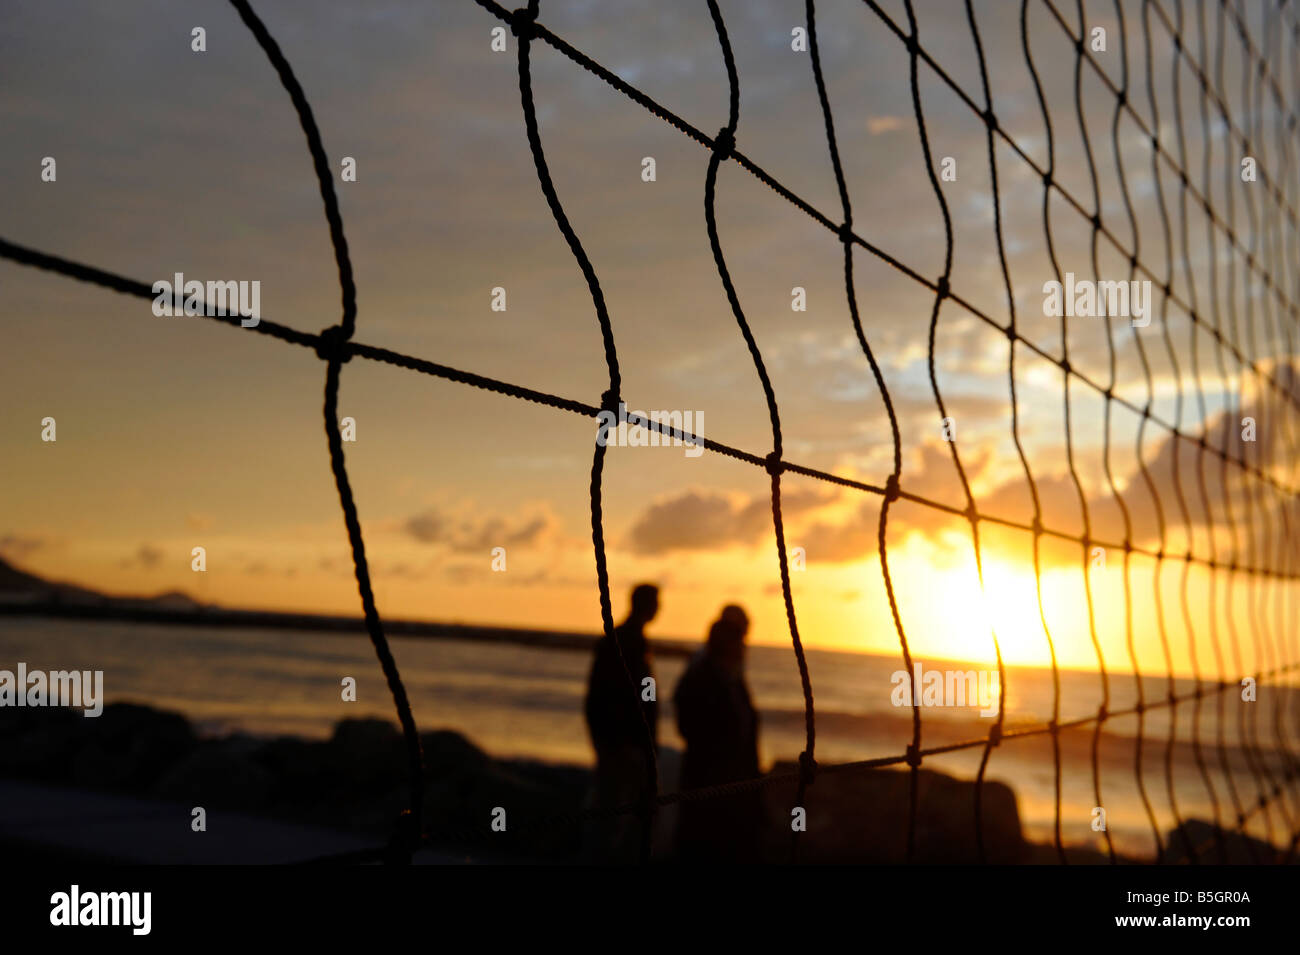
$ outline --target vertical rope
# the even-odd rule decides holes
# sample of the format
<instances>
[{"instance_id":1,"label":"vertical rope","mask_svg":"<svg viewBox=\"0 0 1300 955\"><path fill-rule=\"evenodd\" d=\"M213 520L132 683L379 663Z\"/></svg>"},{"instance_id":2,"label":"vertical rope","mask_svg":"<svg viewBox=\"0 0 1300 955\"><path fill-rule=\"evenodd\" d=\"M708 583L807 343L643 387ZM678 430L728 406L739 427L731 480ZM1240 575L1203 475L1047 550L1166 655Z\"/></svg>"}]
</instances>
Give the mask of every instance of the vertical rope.
<instances>
[{"instance_id":1,"label":"vertical rope","mask_svg":"<svg viewBox=\"0 0 1300 955\"><path fill-rule=\"evenodd\" d=\"M339 324L322 332L318 352L327 362L323 415L331 464L347 530L366 627L392 696L403 733L408 762L410 806L401 821L392 846L392 861L408 862L422 832L423 792L423 767L420 741L405 689L382 628L373 593L357 509L346 468L337 412L341 365L351 357L342 348L354 333L356 316L356 290L339 208L321 137L305 95L279 47L246 0L230 1L269 59L291 99L305 135L319 185L337 265L342 298L342 316Z\"/></svg>"},{"instance_id":2,"label":"vertical rope","mask_svg":"<svg viewBox=\"0 0 1300 955\"><path fill-rule=\"evenodd\" d=\"M773 449L766 459L766 468L770 476L771 506L783 600L803 693L805 722L805 748L799 759L800 772L796 798L798 806L805 806L807 789L815 774L815 720L812 688L793 603L781 508L782 438L777 400L760 351L743 312L722 251L717 228L715 205L718 169L723 160L732 158L739 115L739 81L733 54L723 18L715 0L706 0L723 55L729 90L728 120L714 140L706 174L704 206L707 231L716 266L734 316L748 348L763 389L771 424ZM796 831L792 847L798 843Z\"/></svg>"},{"instance_id":3,"label":"vertical rope","mask_svg":"<svg viewBox=\"0 0 1300 955\"><path fill-rule=\"evenodd\" d=\"M597 316L603 343L609 386L602 397L601 408L621 417L621 379L611 323L602 290L592 264L562 206L550 175L540 138L532 89L530 52L540 0L529 0L527 7L516 10L510 17L511 29L517 39L519 85L528 141L541 187L551 212L586 280ZM647 766L640 848L642 862L648 861L652 845L653 803L659 787L659 767L653 729L646 717L640 698L641 687L636 686L623 646L615 637L603 524L602 483L606 444L598 437L594 447L589 489L592 536L598 586L600 611L604 635L616 648L645 731L645 753Z\"/></svg>"}]
</instances>

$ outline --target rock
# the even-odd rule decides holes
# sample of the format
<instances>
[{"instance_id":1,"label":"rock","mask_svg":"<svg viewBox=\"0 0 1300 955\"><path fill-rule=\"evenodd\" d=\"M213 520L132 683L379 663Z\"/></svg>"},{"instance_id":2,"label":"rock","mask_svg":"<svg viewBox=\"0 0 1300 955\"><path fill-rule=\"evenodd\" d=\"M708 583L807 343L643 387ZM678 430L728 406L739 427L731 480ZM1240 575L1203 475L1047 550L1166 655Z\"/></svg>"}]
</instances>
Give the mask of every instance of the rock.
<instances>
[{"instance_id":1,"label":"rock","mask_svg":"<svg viewBox=\"0 0 1300 955\"><path fill-rule=\"evenodd\" d=\"M265 809L272 802L276 788L274 776L257 763L243 747L223 740L204 743L167 771L152 788L152 794L162 799L210 809L251 810Z\"/></svg>"},{"instance_id":2,"label":"rock","mask_svg":"<svg viewBox=\"0 0 1300 955\"><path fill-rule=\"evenodd\" d=\"M807 831L799 836L798 861L809 863L855 863L894 864L906 861L907 820L910 808L910 774L906 771L880 769L856 772L824 773L816 777L806 794ZM973 864L980 861L975 836L974 783L924 769L919 771L914 861L918 863ZM1014 792L1004 784L985 779L982 794L983 838L987 862L1005 864L1023 862L1029 853L1023 837ZM790 859L790 819L797 791L794 779L769 786L764 790L769 824L764 851L765 861L778 862ZM776 763L772 772L795 771L795 763Z\"/></svg>"},{"instance_id":3,"label":"rock","mask_svg":"<svg viewBox=\"0 0 1300 955\"><path fill-rule=\"evenodd\" d=\"M0 721L0 772L9 777L56 783L68 783L72 760L84 742L87 719L79 713L63 708L25 708L5 711L4 719Z\"/></svg>"},{"instance_id":4,"label":"rock","mask_svg":"<svg viewBox=\"0 0 1300 955\"><path fill-rule=\"evenodd\" d=\"M252 752L251 758L261 767L278 778L283 792L292 794L331 793L343 788L349 769L340 757L339 751L328 743L303 740L295 737L278 737L264 742Z\"/></svg>"},{"instance_id":5,"label":"rock","mask_svg":"<svg viewBox=\"0 0 1300 955\"><path fill-rule=\"evenodd\" d=\"M70 783L84 787L130 791L144 791L169 766L189 753L197 743L187 720L179 714L130 703L117 703L106 706L100 718L82 719L88 725L82 732L83 741L71 761Z\"/></svg>"},{"instance_id":6,"label":"rock","mask_svg":"<svg viewBox=\"0 0 1300 955\"><path fill-rule=\"evenodd\" d=\"M448 775L481 770L490 760L486 753L461 734L450 730L438 730L421 734L421 742L427 776L435 779Z\"/></svg>"},{"instance_id":7,"label":"rock","mask_svg":"<svg viewBox=\"0 0 1300 955\"><path fill-rule=\"evenodd\" d=\"M407 754L403 738L396 725L381 719L345 719L338 723L329 742L330 757L342 766L358 791L370 792L389 791L404 784L408 776Z\"/></svg>"},{"instance_id":8,"label":"rock","mask_svg":"<svg viewBox=\"0 0 1300 955\"><path fill-rule=\"evenodd\" d=\"M0 730L0 768L7 776L100 789L144 791L165 768L192 750L197 743L188 722L180 715L129 703L117 703L106 706L99 717L85 717L78 711L52 707L14 710L7 714Z\"/></svg>"},{"instance_id":9,"label":"rock","mask_svg":"<svg viewBox=\"0 0 1300 955\"><path fill-rule=\"evenodd\" d=\"M1225 855L1222 861L1230 865L1269 864L1281 861L1277 850L1267 843L1232 829L1219 830L1212 822L1197 819L1185 820L1183 830L1187 839L1175 828L1164 836L1165 857L1163 861L1167 864L1186 864L1189 860L1187 845L1188 841L1199 862L1220 864L1220 841Z\"/></svg>"}]
</instances>

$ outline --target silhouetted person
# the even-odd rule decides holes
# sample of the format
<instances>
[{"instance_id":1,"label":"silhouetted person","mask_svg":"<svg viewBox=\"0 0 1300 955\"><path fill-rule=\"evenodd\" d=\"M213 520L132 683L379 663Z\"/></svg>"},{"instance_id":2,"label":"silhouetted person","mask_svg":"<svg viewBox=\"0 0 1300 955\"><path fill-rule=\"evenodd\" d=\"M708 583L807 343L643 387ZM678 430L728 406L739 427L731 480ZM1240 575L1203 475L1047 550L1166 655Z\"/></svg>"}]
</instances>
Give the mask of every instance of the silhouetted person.
<instances>
[{"instance_id":1,"label":"silhouetted person","mask_svg":"<svg viewBox=\"0 0 1300 955\"><path fill-rule=\"evenodd\" d=\"M679 731L687 746L682 764L681 789L692 789L759 777L758 720L744 677L745 639L750 622L742 609L734 605L725 607L719 620L712 625L706 645L693 657L676 688L673 699ZM757 861L763 818L761 795L758 790L681 803L676 836L678 855L687 859L736 862Z\"/></svg>"},{"instance_id":2,"label":"silhouetted person","mask_svg":"<svg viewBox=\"0 0 1300 955\"><path fill-rule=\"evenodd\" d=\"M651 655L643 629L658 613L658 589L652 584L640 584L632 591L630 613L624 622L597 642L585 700L585 716L596 757L593 802L598 809L635 804L643 800L653 780L653 753L657 743L657 694L650 693L643 681L653 676ZM644 829L640 816L622 815L592 825L588 855L602 862L635 862L638 858Z\"/></svg>"}]
</instances>

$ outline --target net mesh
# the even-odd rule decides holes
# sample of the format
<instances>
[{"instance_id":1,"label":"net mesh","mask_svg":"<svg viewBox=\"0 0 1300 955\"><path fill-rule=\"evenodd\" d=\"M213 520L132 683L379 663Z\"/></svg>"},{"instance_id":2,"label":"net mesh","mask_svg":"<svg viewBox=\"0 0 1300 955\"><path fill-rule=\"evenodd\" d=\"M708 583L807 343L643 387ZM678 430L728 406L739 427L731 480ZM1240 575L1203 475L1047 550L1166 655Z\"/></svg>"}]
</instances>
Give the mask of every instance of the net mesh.
<instances>
[{"instance_id":1,"label":"net mesh","mask_svg":"<svg viewBox=\"0 0 1300 955\"><path fill-rule=\"evenodd\" d=\"M1275 687L1287 687L1298 665L1294 629L1294 491L1276 458L1295 461L1295 415L1300 402L1291 364L1300 285L1295 198L1296 87L1300 82L1300 27L1285 1L1262 12L1263 31L1253 33L1243 4L1143 1L1106 7L1120 27L1109 70L1090 48L1088 11L1047 0L1022 0L1019 9L1020 46L1035 92L1045 135L1045 164L998 121L977 14L969 0L949 16L964 16L978 65L979 87L965 89L927 47L910 0L901 19L865 0L863 28L891 34L905 50L923 167L938 207L944 245L943 272L930 278L857 233L818 44L814 1L806 0L804 28L840 209L820 209L777 180L739 147L740 76L717 0L706 0L728 80L728 121L708 135L539 23L539 0L513 12L490 0L475 1L517 37L519 87L526 135L543 195L589 288L603 343L608 385L597 404L579 401L355 341L355 286L338 202L312 110L281 49L246 0L231 0L287 90L306 137L332 240L342 298L341 320L315 335L262 319L251 331L313 350L325 364L324 425L365 621L403 730L409 764L409 803L388 845L331 861L408 861L419 847L453 833L471 838L484 830L461 820L424 820L424 772L415 721L377 609L337 418L341 368L353 358L376 361L590 418L609 411L627 422L767 471L782 597L804 698L805 743L796 768L717 787L663 793L648 725L645 744L653 772L638 803L528 822L538 828L620 813L650 817L657 808L795 781L795 805L804 806L816 777L905 765L910 773L907 856L916 850L918 771L929 756L978 750L972 822L979 853L984 856L982 797L991 753L1002 744L1044 735L1051 740L1055 793L1054 844L1061 862L1069 861L1062 835L1062 732L1091 730L1091 775L1097 806L1103 806L1100 738L1109 720L1134 718L1132 776L1161 861L1167 856L1147 771L1158 774L1187 861L1225 861L1225 831L1258 825L1277 855L1266 859L1251 839L1245 843L1256 862L1291 859L1300 840L1290 693L1269 693L1234 721L1245 770L1229 757L1225 712L1244 676ZM703 193L706 227L717 272L762 387L771 424L771 449L755 453L624 410L616 340L597 274L551 180L534 103L530 58L541 43L710 151ZM842 246L845 303L858 344L875 380L892 432L892 470L882 485L802 464L785 456L777 395L728 268L715 213L716 184L722 167L737 166L837 237ZM896 594L888 543L891 506L902 501L967 521L978 584L984 590L986 528L1000 526L1029 534L1041 627L1051 656L1052 716L1046 723L1008 728L1005 719L1008 677L997 632L989 633L1000 679L997 714L985 736L927 747L907 628ZM793 473L880 499L877 535L881 578L912 692L911 738L904 753L854 762L817 763L814 696L791 588L782 505L782 478ZM927 343L929 383L939 419L950 416L936 368L941 313L968 315L1005 336L1011 435L1032 501L1033 519L1020 521L983 511L956 440L947 445L966 500L963 508L908 489L898 415L860 311L853 261L864 252L932 294ZM1069 320L1061 316L1059 351L1028 336L1018 322L1003 221L999 155L1027 167L1042 184L1042 237L1057 282L1063 278L1054 240L1054 213L1078 218L1090 232L1091 273L1100 277L1103 250L1157 290L1158 342L1175 373L1174 416L1160 415L1148 341L1132 329L1146 400L1119 393L1116 331L1105 322L1109 372L1103 381L1071 362ZM1003 322L952 287L954 228L918 79L922 69L953 93L985 127L993 229L1007 311ZM1082 534L1049 525L1023 437L1016 356L1033 356L1059 370L1066 462L1083 513ZM1045 605L1042 551L1047 541L1077 546L1100 693L1095 714L1063 720L1061 672ZM1078 415L1074 391L1102 399L1102 468L1124 532L1118 540L1096 532L1076 457ZM1212 424L1199 351L1209 342L1219 379L1238 382L1236 411L1249 388L1275 435L1272 454ZM1105 660L1094 606L1091 556L1098 547L1121 553L1127 661ZM1191 707L1190 747L1215 820L1214 839L1196 846L1185 828L1173 769L1178 707ZM1155 512L1154 534L1139 538L1132 502L1112 472L1113 418L1136 421L1136 460ZM137 297L154 299L151 285L0 239L0 257ZM591 529L603 630L614 632L602 506L605 443L595 442L591 471ZM1135 647L1134 611L1148 588L1165 667L1164 695L1150 695ZM1142 223L1125 170L1122 140L1136 130L1145 144L1159 221ZM1082 195L1059 174L1056 143L1064 123L1078 124L1090 186ZM1047 14L1076 52L1072 65L1035 58L1030 12ZM1085 75L1104 86L1112 101L1109 143L1091 141L1082 92ZM1172 501L1148 462L1153 431L1172 442ZM1101 163L1108 150L1114 158L1122 215L1103 215ZM1185 640L1195 683L1191 692L1177 693L1171 647ZM1073 102L1064 107L1045 92L1045 75L1073 69ZM1201 170L1191 168L1183 96L1200 121ZM1207 575L1210 613L1199 621L1192 610L1193 571ZM1112 708L1111 676L1133 676L1137 701ZM1160 116L1155 76L1167 69L1175 103L1172 119ZM1242 63L1238 110L1225 81L1225 52ZM1166 708L1170 715L1164 744L1147 733L1148 715ZM1162 239L1163 262L1143 253L1143 225ZM1162 582L1168 565L1179 578L1177 606L1168 606ZM1200 225L1210 265L1193 262L1191 231ZM1237 173L1240 156L1254 159L1258 179L1245 188ZM1174 315L1190 329L1185 346L1173 340ZM1118 858L1109 831L1103 831L1110 859ZM239 316L208 317L237 327ZM1236 625L1244 603L1248 634ZM1215 673L1199 662L1208 649ZM1187 549L1173 550L1178 529Z\"/></svg>"}]
</instances>

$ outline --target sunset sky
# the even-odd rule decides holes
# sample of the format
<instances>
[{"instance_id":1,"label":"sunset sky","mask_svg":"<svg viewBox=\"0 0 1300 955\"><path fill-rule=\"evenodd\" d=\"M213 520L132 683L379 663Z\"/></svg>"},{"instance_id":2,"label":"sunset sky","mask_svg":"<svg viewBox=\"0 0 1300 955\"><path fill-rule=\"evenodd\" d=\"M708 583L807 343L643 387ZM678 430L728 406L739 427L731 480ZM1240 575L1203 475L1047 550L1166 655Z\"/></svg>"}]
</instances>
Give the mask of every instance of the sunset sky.
<instances>
[{"instance_id":1,"label":"sunset sky","mask_svg":"<svg viewBox=\"0 0 1300 955\"><path fill-rule=\"evenodd\" d=\"M155 318L147 302L0 261L0 461L0 556L38 574L124 594L179 590L225 605L357 614L360 608L320 416L325 365L310 351L196 318ZM260 280L262 317L312 332L338 322L339 291L316 179L292 105L263 54L228 4L19 2L0 23L0 237L151 283L179 271L192 278ZM489 49L495 18L469 0L336 6L266 0L256 5L306 90L336 175L343 156L356 158L357 182L336 183L358 285L357 340L596 405L607 384L599 329L586 284L543 199L524 133L513 36L506 54ZM357 420L357 442L344 445L382 616L593 630L600 626L588 512L593 420L355 358L343 368L340 412ZM707 151L540 42L531 59L542 142L558 194L595 267L608 304L629 408L702 412L704 436L763 455L772 449L764 395L711 257L702 208ZM1158 292L1148 328L1114 318L1114 393L1141 408L1148 396L1136 339L1151 363L1154 414L1265 470L1284 487L1295 486L1296 409L1215 348L1212 322L1300 401L1289 358L1294 318L1262 308L1269 296L1216 232L1213 256L1201 206L1189 196L1184 250L1177 179L1162 159L1158 194L1149 137L1124 113L1117 142L1137 228L1126 213L1110 132L1116 99L1086 64L1081 95L1106 227L1160 277L1171 254L1174 295L1204 312L1200 330ZM849 319L838 238L731 162L719 172L717 216L726 261L778 395L787 460L883 486L894 459L889 419ZM787 643L765 472L744 462L673 448L611 448L605 462L604 511L616 616L631 584L652 579L664 588L657 635L698 638L724 602L747 605L758 642ZM931 279L943 272L944 223L923 163L904 46L866 5L843 0L818 5L820 51L858 234ZM990 620L1011 663L1047 663L1027 533L981 524L988 592L981 600L967 523L902 501L889 514L888 551L901 613L916 653L991 660ZM835 222L841 213L808 53L790 50L804 3L724 1L741 84L737 148ZM880 497L789 474L782 479L788 544L807 553L792 583L801 632L810 646L896 652L875 543ZM710 135L727 121L727 76L705 3L670 0L651 5L544 0L542 23ZM932 293L859 247L854 254L857 302L900 420L904 490L965 507L926 370ZM1007 336L949 300L940 311L935 360L940 387L981 512L1028 523L1033 510L1011 430ZM923 63L920 88L932 153L957 159L957 181L942 183L955 232L951 288L1002 325L1010 318L998 260L984 123ZM1275 566L1282 539L1281 496L1207 455L1208 520L1199 491L1195 448L1153 422L1142 439L1173 555L1188 550L1172 467L1178 454L1197 556L1233 559L1223 498L1231 500L1241 564L1248 563L1247 500ZM1020 333L1052 356L1062 355L1060 320L1043 314L1043 283L1055 277L1044 236L1042 179L1001 141L996 151L1004 235ZM1020 435L1050 529L1082 534L1082 507L1066 461L1061 370L1016 346ZM1019 3L975 3L999 125L1043 167L1047 136L1022 47ZM1041 3L1028 14L1030 45L1052 118L1057 180L1089 210L1093 191L1074 102L1074 45ZM1233 178L1242 152L1213 112L1204 136L1197 80L1184 63L1180 82L1189 178L1199 189L1209 146L1210 200L1249 246L1251 209L1277 214L1264 185ZM1177 156L1171 39L1157 19L1150 26L1159 125L1150 122L1140 4L1124 3L1127 49L1111 4L1096 4L1086 26L1107 28L1108 52L1096 54L1118 86L1127 56L1131 102ZM1208 571L1193 568L1188 606L1203 667L1214 669L1207 628L1240 628L1245 668L1254 667L1252 634L1274 641L1279 588L1218 585L1212 622ZM1182 564L1134 556L1129 580L1140 665L1164 670L1152 596L1160 586L1175 670L1188 672L1188 624L1179 603ZM1079 545L1043 541L1045 613L1063 666L1093 667ZM1103 465L1104 397L1075 379L1070 388L1076 464L1096 538L1121 541L1124 525ZM920 42L976 102L984 102L970 28L958 3L917 3ZM1135 454L1140 414L1112 405L1110 468L1142 547L1159 548L1156 508ZM1092 575L1099 634L1107 661L1126 671L1123 552L1112 549ZM1090 222L1053 191L1050 230L1060 271L1092 278ZM1104 388L1112 379L1105 318L1069 320L1069 362ZM1241 57L1232 28L1224 54L1225 93L1243 126ZM1295 151L1294 130L1282 157L1269 107L1258 165L1270 175ZM1295 297L1295 244L1259 251L1286 290ZM1100 239L1100 278L1128 280L1128 260ZM190 571L192 547L207 548L208 572ZM1158 196L1168 207L1175 244L1167 250ZM206 28L207 52L190 51L192 27ZM57 182L39 180L44 156L57 159ZM56 418L58 442L41 442L43 417ZM508 571L492 572L491 549L506 547ZM807 312L791 311L793 287L807 289ZM642 158L656 158L657 181L641 181ZM1242 442L1241 417L1256 419L1256 441ZM906 30L902 0L880 4ZM507 311L490 310L496 286L507 289Z\"/></svg>"}]
</instances>

